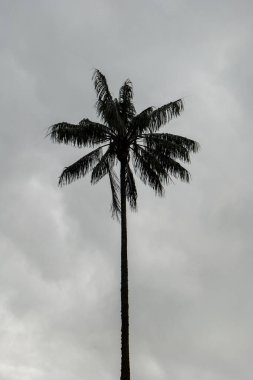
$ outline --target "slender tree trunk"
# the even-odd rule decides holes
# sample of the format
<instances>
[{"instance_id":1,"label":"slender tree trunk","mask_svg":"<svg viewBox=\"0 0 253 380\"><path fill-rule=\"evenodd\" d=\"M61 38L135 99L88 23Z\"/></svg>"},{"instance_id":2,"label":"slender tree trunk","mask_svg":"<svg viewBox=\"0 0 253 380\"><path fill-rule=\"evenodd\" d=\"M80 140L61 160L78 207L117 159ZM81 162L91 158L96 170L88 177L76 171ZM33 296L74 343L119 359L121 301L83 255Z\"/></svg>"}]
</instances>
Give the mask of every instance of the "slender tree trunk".
<instances>
[{"instance_id":1,"label":"slender tree trunk","mask_svg":"<svg viewBox=\"0 0 253 380\"><path fill-rule=\"evenodd\" d=\"M128 292L128 271L127 248L127 226L126 203L126 161L122 160L121 162L120 175L121 206L121 324L121 375L120 380L130 380L130 371L129 348L129 315Z\"/></svg>"}]
</instances>

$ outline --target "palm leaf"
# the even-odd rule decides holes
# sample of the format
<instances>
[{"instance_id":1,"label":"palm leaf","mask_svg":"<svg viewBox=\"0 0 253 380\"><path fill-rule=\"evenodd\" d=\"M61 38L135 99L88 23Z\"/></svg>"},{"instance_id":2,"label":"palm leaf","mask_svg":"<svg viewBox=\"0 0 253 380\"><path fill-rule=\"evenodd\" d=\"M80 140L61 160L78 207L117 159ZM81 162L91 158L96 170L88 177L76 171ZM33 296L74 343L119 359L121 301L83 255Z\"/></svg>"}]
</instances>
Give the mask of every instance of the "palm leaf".
<instances>
[{"instance_id":1,"label":"palm leaf","mask_svg":"<svg viewBox=\"0 0 253 380\"><path fill-rule=\"evenodd\" d=\"M190 180L190 173L179 163L173 159L167 156L162 156L160 162L162 162L164 166L169 173L176 178L180 178L181 181L186 182L188 183Z\"/></svg>"},{"instance_id":2,"label":"palm leaf","mask_svg":"<svg viewBox=\"0 0 253 380\"><path fill-rule=\"evenodd\" d=\"M119 186L119 181L117 176L113 169L115 161L115 155L111 146L107 150L95 167L94 167L92 171L91 182L92 184L96 184L100 180L107 174L109 175L110 184L111 188L112 196L112 201L111 206L112 216L118 217L120 213L120 206L119 195L118 195L120 187Z\"/></svg>"},{"instance_id":3,"label":"palm leaf","mask_svg":"<svg viewBox=\"0 0 253 380\"><path fill-rule=\"evenodd\" d=\"M147 134L143 136L144 138L144 142L146 145L148 150L151 149L157 152L157 154L162 154L166 156L168 156L174 159L178 159L184 162L190 163L190 156L189 151L186 147L181 144L177 144L173 141L159 138L160 137L155 134Z\"/></svg>"},{"instance_id":4,"label":"palm leaf","mask_svg":"<svg viewBox=\"0 0 253 380\"><path fill-rule=\"evenodd\" d=\"M136 139L136 137L141 135L142 134L144 130L148 128L150 122L150 118L153 112L154 108L152 107L148 107L148 108L144 110L133 118L131 125L130 136L131 138L133 135L133 139Z\"/></svg>"},{"instance_id":5,"label":"palm leaf","mask_svg":"<svg viewBox=\"0 0 253 380\"><path fill-rule=\"evenodd\" d=\"M164 176L164 180L167 182L171 179L170 174L176 178L180 178L182 181L189 182L190 178L190 174L181 164L174 160L176 155L178 159L182 155L187 163L188 155L187 157L188 152L185 152L185 147L183 150L183 155L182 151L176 150L165 152L167 151L158 145L154 149L151 145L142 147L142 154L144 158L156 172L158 174L162 177ZM158 171L162 169L164 171ZM163 174L166 173L166 175Z\"/></svg>"},{"instance_id":6,"label":"palm leaf","mask_svg":"<svg viewBox=\"0 0 253 380\"><path fill-rule=\"evenodd\" d=\"M150 147L150 150L156 158L157 160L167 173L167 176L168 174L167 180L171 179L170 175L181 180L188 183L190 180L190 173L179 163L171 157L170 156L165 154L158 150L152 150Z\"/></svg>"},{"instance_id":7,"label":"palm leaf","mask_svg":"<svg viewBox=\"0 0 253 380\"><path fill-rule=\"evenodd\" d=\"M115 154L113 151L112 146L110 146L105 153L101 158L94 168L93 167L91 178L91 182L92 184L96 184L99 181L107 174L108 174L109 169L112 168L115 162Z\"/></svg>"},{"instance_id":8,"label":"palm leaf","mask_svg":"<svg viewBox=\"0 0 253 380\"><path fill-rule=\"evenodd\" d=\"M137 191L133 174L129 164L127 164L126 169L126 196L128 200L130 206L132 210L136 210L137 206Z\"/></svg>"},{"instance_id":9,"label":"palm leaf","mask_svg":"<svg viewBox=\"0 0 253 380\"><path fill-rule=\"evenodd\" d=\"M132 119L136 112L135 109L134 105L132 101L133 97L133 90L132 83L128 78L124 83L119 92L119 98L120 112L125 123L129 123Z\"/></svg>"},{"instance_id":10,"label":"palm leaf","mask_svg":"<svg viewBox=\"0 0 253 380\"><path fill-rule=\"evenodd\" d=\"M99 98L102 100L112 100L112 98L105 76L97 69L95 69L94 73L92 78L94 82L94 86L98 97Z\"/></svg>"},{"instance_id":11,"label":"palm leaf","mask_svg":"<svg viewBox=\"0 0 253 380\"><path fill-rule=\"evenodd\" d=\"M102 149L103 148L99 147L86 155L79 160L77 161L73 164L65 168L61 175L59 179L59 186L62 186L70 183L86 175L88 171L92 169L96 163L100 160L102 153Z\"/></svg>"},{"instance_id":12,"label":"palm leaf","mask_svg":"<svg viewBox=\"0 0 253 380\"><path fill-rule=\"evenodd\" d=\"M167 173L165 169L158 159L159 156L155 154L157 152L153 149L151 149L144 146L143 147L138 144L135 145L135 150L150 167L160 178L161 180L166 182L167 180Z\"/></svg>"},{"instance_id":13,"label":"palm leaf","mask_svg":"<svg viewBox=\"0 0 253 380\"><path fill-rule=\"evenodd\" d=\"M77 125L64 122L58 123L50 127L48 134L53 142L59 143L70 144L79 147L83 147L88 146L93 147L94 145L108 141L111 135L110 131L104 125L90 121L89 119L84 119Z\"/></svg>"},{"instance_id":14,"label":"palm leaf","mask_svg":"<svg viewBox=\"0 0 253 380\"><path fill-rule=\"evenodd\" d=\"M148 138L152 139L150 140L156 141L174 144L183 148L185 148L188 152L197 153L200 148L200 144L195 141L182 136L172 134L164 133L157 133L153 134L143 135L143 137Z\"/></svg>"},{"instance_id":15,"label":"palm leaf","mask_svg":"<svg viewBox=\"0 0 253 380\"><path fill-rule=\"evenodd\" d=\"M139 150L137 146L136 146L132 149L133 151L133 164L135 172L136 172L144 184L149 184L149 186L153 188L158 195L163 195L164 193L164 189L162 183L163 179L164 181L164 176L165 175L161 176L153 169L154 165L150 165L151 162L146 160L145 159L143 154L140 154Z\"/></svg>"},{"instance_id":16,"label":"palm leaf","mask_svg":"<svg viewBox=\"0 0 253 380\"><path fill-rule=\"evenodd\" d=\"M166 124L167 123L173 118L180 116L180 115L184 108L183 105L183 101L180 99L177 100L169 103L153 111L151 115L150 116L149 128L148 129L152 132L157 131L161 126Z\"/></svg>"},{"instance_id":17,"label":"palm leaf","mask_svg":"<svg viewBox=\"0 0 253 380\"><path fill-rule=\"evenodd\" d=\"M112 195L112 199L111 208L113 218L115 215L117 218L118 219L121 212L120 202L119 197L120 186L119 185L119 180L114 170L109 167L108 168L108 172L111 190Z\"/></svg>"},{"instance_id":18,"label":"palm leaf","mask_svg":"<svg viewBox=\"0 0 253 380\"><path fill-rule=\"evenodd\" d=\"M94 82L95 92L96 90L97 98L96 107L98 116L107 124L109 128L113 130L117 130L117 114L115 104L113 100L112 96L109 90L107 82L105 77L100 71L96 69L94 73L92 78Z\"/></svg>"}]
</instances>

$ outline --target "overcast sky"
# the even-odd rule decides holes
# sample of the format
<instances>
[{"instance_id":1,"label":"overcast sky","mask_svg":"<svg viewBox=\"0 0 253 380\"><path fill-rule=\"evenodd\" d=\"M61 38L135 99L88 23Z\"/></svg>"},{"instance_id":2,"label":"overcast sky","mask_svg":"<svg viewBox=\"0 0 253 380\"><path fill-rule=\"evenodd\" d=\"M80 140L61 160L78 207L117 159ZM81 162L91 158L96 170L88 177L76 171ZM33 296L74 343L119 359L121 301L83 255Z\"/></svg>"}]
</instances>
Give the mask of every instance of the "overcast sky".
<instances>
[{"instance_id":1,"label":"overcast sky","mask_svg":"<svg viewBox=\"0 0 253 380\"><path fill-rule=\"evenodd\" d=\"M176 182L166 188L166 197L160 198L138 181L138 213L129 214L130 343L132 376L133 380L252 380L253 328L252 184L252 122L253 118L252 89L253 82L252 27L253 3L249 0L131 0L125 1L107 0L0 0L0 71L1 115L0 164L1 168L0 205L0 380L105 380L120 379L120 224L110 218L111 197L107 178L92 188L88 177L63 188L57 188L57 181L62 169L82 156L86 152L69 146L54 145L45 135L48 127L56 122L65 121L77 124L84 116L97 121L94 105L95 94L91 78L95 67L106 75L112 93L116 96L124 80L130 77L134 86L135 105L138 112L151 105L159 106L183 96L186 111L163 130L197 140L201 145L201 151L192 157L190 185Z\"/></svg>"}]
</instances>

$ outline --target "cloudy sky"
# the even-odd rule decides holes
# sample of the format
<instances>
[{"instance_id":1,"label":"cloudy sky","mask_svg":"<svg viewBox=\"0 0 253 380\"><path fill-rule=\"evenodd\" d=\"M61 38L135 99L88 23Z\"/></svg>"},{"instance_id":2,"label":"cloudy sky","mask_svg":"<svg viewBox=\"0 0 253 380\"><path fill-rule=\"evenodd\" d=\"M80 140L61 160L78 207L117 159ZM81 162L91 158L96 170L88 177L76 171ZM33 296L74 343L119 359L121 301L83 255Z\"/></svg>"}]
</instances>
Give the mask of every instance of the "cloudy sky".
<instances>
[{"instance_id":1,"label":"cloudy sky","mask_svg":"<svg viewBox=\"0 0 253 380\"><path fill-rule=\"evenodd\" d=\"M85 153L73 147L52 144L45 136L48 126L61 121L76 123L85 117L95 120L95 94L91 78L95 67L106 75L112 93L116 96L120 86L127 77L134 83L135 104L138 112L151 105L158 106L180 97L184 98L185 110L181 117L169 124L164 130L197 140L201 145L201 151L192 157L190 185L177 183L168 187L164 198L155 197L152 191L138 182L138 213L129 215L130 334L132 378L136 380L248 380L252 378L253 303L252 299L253 271L252 240L252 90L252 19L253 5L250 0L131 0L127 1L105 0L0 0L0 67L1 117L0 162L1 168L0 205L0 380L103 380L119 379L120 363L120 260L120 225L110 217L110 193L107 178L92 188L87 177L65 188L57 188L57 179L63 169Z\"/></svg>"}]
</instances>

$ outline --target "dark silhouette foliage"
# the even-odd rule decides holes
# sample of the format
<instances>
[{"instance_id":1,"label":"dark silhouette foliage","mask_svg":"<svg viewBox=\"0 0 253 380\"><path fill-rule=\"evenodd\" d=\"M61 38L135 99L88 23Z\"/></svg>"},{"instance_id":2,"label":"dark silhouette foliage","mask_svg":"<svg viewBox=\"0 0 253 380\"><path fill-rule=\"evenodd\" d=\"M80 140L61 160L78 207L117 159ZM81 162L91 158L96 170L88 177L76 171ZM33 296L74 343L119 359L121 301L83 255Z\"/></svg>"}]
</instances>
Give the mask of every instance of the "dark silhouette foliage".
<instances>
[{"instance_id":1,"label":"dark silhouette foliage","mask_svg":"<svg viewBox=\"0 0 253 380\"><path fill-rule=\"evenodd\" d=\"M93 150L68 167L64 169L59 179L59 186L69 184L91 172L91 183L95 184L108 174L111 189L112 199L111 214L121 218L121 317L122 321L121 338L121 380L130 380L129 349L128 283L127 252L127 232L126 199L131 209L135 210L137 206L137 191L135 182L134 173L139 177L144 184L148 184L158 195L164 195L164 186L172 181L173 177L189 183L190 175L181 163L190 163L190 154L198 151L199 143L185 137L167 133L158 133L158 130L172 119L180 116L183 110L182 98L157 108L149 107L137 115L133 102L133 89L131 81L127 79L120 89L118 98L113 99L108 87L106 78L99 70L95 70L93 77L94 85L97 96L96 108L98 116L103 123L94 122L84 117L77 125L64 122L58 123L50 127L48 134L53 142L69 144L79 148L95 148ZM114 169L118 162L120 166L120 179Z\"/></svg>"},{"instance_id":2,"label":"dark silhouette foliage","mask_svg":"<svg viewBox=\"0 0 253 380\"><path fill-rule=\"evenodd\" d=\"M105 76L99 70L95 70L93 77L97 98L96 107L98 116L102 119L104 125L85 118L76 125L64 122L58 123L49 128L49 134L53 142L68 144L78 147L91 147L96 149L92 151L73 164L64 169L59 180L59 185L66 185L84 176L91 171L91 183L94 184L108 174L112 191L112 213L120 214L119 197L120 188L118 177L113 168L119 162L126 158L126 195L131 208L135 209L137 205L137 194L133 171L137 174L144 183L150 185L158 195L162 195L164 191L164 185L170 182L174 177L189 183L190 174L178 161L190 163L190 153L196 153L199 147L198 143L185 137L166 133L155 133L173 118L180 116L183 109L183 103L181 99L169 103L159 108L150 107L136 115L133 99L133 90L131 80L126 80L120 90L118 99L113 99L109 90Z\"/></svg>"}]
</instances>

